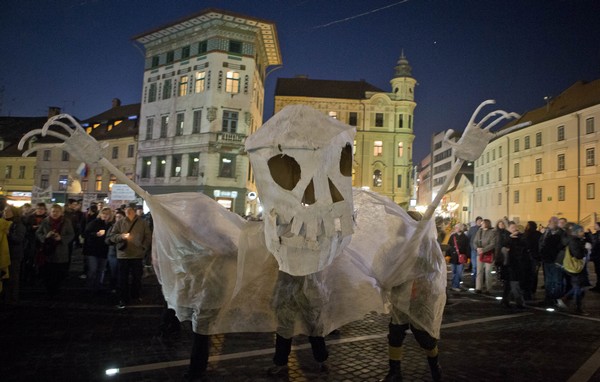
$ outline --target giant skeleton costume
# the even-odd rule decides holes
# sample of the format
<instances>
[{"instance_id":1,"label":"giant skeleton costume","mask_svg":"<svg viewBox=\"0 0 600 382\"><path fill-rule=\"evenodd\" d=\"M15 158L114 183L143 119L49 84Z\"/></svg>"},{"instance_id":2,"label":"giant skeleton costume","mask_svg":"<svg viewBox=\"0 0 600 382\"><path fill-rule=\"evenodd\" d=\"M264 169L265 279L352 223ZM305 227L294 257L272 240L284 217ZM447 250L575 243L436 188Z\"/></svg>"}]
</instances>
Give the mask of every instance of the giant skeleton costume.
<instances>
[{"instance_id":1,"label":"giant skeleton costume","mask_svg":"<svg viewBox=\"0 0 600 382\"><path fill-rule=\"evenodd\" d=\"M474 119L482 107L494 101L487 101L478 106L459 142L450 142L458 158L446 183L421 220L416 221L390 199L371 192L351 188L352 152L355 129L306 106L288 106L275 115L246 140L246 148L255 174L258 193L264 208L263 222L247 221L222 207L209 197L199 193L148 194L105 158L103 152L108 147L87 134L72 116L62 114L49 119L43 128L26 134L18 145L22 149L28 138L37 134L54 136L65 141L57 146L83 161L102 165L146 200L154 218L153 263L168 306L175 310L179 320L192 320L194 332L200 335L236 332L274 332L286 339L299 334L321 338L340 326L359 319L369 312L392 312L396 323L410 323L438 339L445 302L446 272L445 261L436 240L433 212L463 162L477 160L494 134L488 130L504 119L519 116L501 111L492 112L477 124ZM492 117L497 117L484 129L480 128ZM24 152L25 156L36 150L35 146Z\"/></svg>"}]
</instances>

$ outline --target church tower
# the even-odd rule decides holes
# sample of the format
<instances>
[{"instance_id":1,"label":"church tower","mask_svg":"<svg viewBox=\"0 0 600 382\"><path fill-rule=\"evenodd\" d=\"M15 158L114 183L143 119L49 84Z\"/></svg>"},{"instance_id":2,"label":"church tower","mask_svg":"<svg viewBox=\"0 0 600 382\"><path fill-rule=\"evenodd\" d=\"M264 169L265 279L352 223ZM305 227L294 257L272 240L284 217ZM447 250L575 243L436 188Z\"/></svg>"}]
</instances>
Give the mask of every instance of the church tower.
<instances>
[{"instance_id":1,"label":"church tower","mask_svg":"<svg viewBox=\"0 0 600 382\"><path fill-rule=\"evenodd\" d=\"M412 193L414 179L413 174L412 148L414 139L413 123L414 111L416 104L414 100L414 92L417 81L412 75L412 69L402 50L402 53L394 69L394 76L390 81L392 92L390 95L391 100L394 101L395 113L395 147L397 147L397 153L395 165L394 165L398 188L397 194L404 200L414 197Z\"/></svg>"}]
</instances>

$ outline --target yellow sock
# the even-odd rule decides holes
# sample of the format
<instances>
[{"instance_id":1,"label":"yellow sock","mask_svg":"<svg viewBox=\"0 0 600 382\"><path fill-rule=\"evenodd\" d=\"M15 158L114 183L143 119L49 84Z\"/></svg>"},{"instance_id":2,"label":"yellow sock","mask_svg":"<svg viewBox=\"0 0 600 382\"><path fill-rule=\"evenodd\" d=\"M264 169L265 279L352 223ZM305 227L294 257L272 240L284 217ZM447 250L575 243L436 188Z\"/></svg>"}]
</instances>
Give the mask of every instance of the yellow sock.
<instances>
[{"instance_id":1,"label":"yellow sock","mask_svg":"<svg viewBox=\"0 0 600 382\"><path fill-rule=\"evenodd\" d=\"M392 360L397 361L401 361L403 357L403 350L401 346L399 347L394 347L389 345L388 347L389 359Z\"/></svg>"}]
</instances>

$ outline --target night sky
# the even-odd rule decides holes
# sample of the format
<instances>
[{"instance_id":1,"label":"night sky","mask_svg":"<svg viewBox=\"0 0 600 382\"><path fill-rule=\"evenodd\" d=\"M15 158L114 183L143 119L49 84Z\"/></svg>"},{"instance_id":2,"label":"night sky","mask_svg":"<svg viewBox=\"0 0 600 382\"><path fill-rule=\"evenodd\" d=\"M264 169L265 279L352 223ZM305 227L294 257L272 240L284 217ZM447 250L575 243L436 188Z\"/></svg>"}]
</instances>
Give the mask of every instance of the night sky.
<instances>
[{"instance_id":1,"label":"night sky","mask_svg":"<svg viewBox=\"0 0 600 382\"><path fill-rule=\"evenodd\" d=\"M132 37L210 7L218 8L276 22L284 66L268 75L265 108L265 120L273 114L274 87L277 77L291 77L302 74L314 79L363 80L390 92L389 82L402 49L408 59L418 82L416 94L414 162L418 162L428 153L431 133L451 128L461 130L477 105L485 99L496 99L498 108L521 113L544 105L544 96L556 96L576 81L600 79L600 0L410 0L406 1L384 0L357 1L341 0L249 0L227 1L155 0L3 0L0 7L0 115L25 116L46 115L48 106L57 106L81 119L88 118L109 108L114 97L120 98L124 104L140 102L143 72L143 51L131 41Z\"/></svg>"}]
</instances>

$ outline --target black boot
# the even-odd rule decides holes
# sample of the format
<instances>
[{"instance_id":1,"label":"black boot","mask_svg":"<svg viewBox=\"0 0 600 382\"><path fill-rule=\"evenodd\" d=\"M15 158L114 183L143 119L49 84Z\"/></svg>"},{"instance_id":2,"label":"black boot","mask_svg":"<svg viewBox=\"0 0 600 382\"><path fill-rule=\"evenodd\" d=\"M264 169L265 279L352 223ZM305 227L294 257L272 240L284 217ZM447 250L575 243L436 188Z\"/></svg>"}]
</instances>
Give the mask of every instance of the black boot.
<instances>
[{"instance_id":1,"label":"black boot","mask_svg":"<svg viewBox=\"0 0 600 382\"><path fill-rule=\"evenodd\" d=\"M389 360L389 370L388 374L379 382L401 382L402 380L401 369L401 361L393 360Z\"/></svg>"},{"instance_id":2,"label":"black boot","mask_svg":"<svg viewBox=\"0 0 600 382\"><path fill-rule=\"evenodd\" d=\"M438 356L434 356L436 357L427 357L427 359L431 372L432 378L434 382L438 382L442 380L442 372L441 367L438 362Z\"/></svg>"},{"instance_id":3,"label":"black boot","mask_svg":"<svg viewBox=\"0 0 600 382\"><path fill-rule=\"evenodd\" d=\"M283 337L276 333L275 354L273 360L274 365L267 370L267 374L273 376L278 375L282 375L288 372L288 368L287 366L289 355L291 351L292 342L292 338L287 339Z\"/></svg>"},{"instance_id":4,"label":"black boot","mask_svg":"<svg viewBox=\"0 0 600 382\"><path fill-rule=\"evenodd\" d=\"M203 381L207 380L206 373L209 355L210 344L210 340L209 336L196 333L193 333L193 340L192 349L188 371L185 376L186 379L190 381Z\"/></svg>"}]
</instances>

